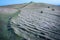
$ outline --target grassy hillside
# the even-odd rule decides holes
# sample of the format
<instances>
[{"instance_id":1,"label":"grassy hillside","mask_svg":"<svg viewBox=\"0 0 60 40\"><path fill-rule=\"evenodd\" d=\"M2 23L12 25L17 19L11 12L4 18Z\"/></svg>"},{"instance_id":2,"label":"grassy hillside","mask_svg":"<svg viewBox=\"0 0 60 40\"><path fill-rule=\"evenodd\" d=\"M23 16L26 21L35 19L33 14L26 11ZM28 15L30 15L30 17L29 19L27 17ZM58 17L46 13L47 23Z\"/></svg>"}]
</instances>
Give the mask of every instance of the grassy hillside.
<instances>
[{"instance_id":1,"label":"grassy hillside","mask_svg":"<svg viewBox=\"0 0 60 40\"><path fill-rule=\"evenodd\" d=\"M34 39L35 40L36 38L34 39L34 36L35 36L39 34L41 38L41 39L44 39L44 37L50 38L51 37L52 39L57 38L57 36L56 37L51 36L51 33L53 34L52 32L50 32L52 30L53 31L54 30L55 33L55 28L54 27L56 24L55 23L59 24L60 21L59 20L60 20L59 18L60 18L60 6L52 5L51 4L46 4L46 3L34 3L35 2L25 3L25 4L13 4L14 5L0 6L0 40L26 40L26 39L29 39L29 38L33 40ZM14 29L14 33L12 33L10 34L10 31L9 32L7 27L8 23L11 23L9 21L11 21L13 22L12 25L9 26L12 26L13 29ZM42 26L46 28L46 30L45 29L44 30L40 28ZM20 25L22 25L21 27L23 27L23 28L20 28L20 29L18 28L18 26L20 27ZM46 21L46 26L48 26L48 28L44 26ZM12 20L9 20L10 17L12 18ZM44 33L46 34L47 36L44 35ZM52 29L50 29L50 27L52 27ZM25 24L25 26L23 25L22 24ZM42 34L44 37L41 36ZM33 25L33 24L36 24L36 25ZM42 25L39 27L39 25ZM36 28L33 27L36 26ZM44 33L41 33L43 31ZM13 38L10 38L10 36ZM16 25L13 24L15 23ZM39 28L41 29L40 31ZM29 24L31 24L30 26ZM31 31L31 29L33 30ZM22 31L21 33L20 31ZM40 32L41 34L39 34ZM49 33L48 35L47 33ZM26 38L26 39L23 38ZM40 38L38 39L39 40ZM39 23L39 22L41 22ZM16 25L18 25L16 26ZM51 26L49 27L49 26ZM31 28L29 29L29 28ZM25 29L27 29L25 30ZM16 31L16 30L18 30ZM51 30L49 31L49 30ZM28 32L26 33L26 32ZM58 33L58 34L60 34ZM20 35L20 34L22 34ZM35 35L35 34L37 34ZM56 35L54 34L54 35ZM22 19L23 19L23 20ZM59 22L58 21L59 21ZM44 23L43 22L44 22ZM20 24L21 23L21 24ZM19 24L19 25L18 24ZM59 27L59 26L58 27ZM16 27L16 28L15 28ZM38 28L39 27L39 28ZM56 27L57 28L57 27ZM24 29L23 29L24 28ZM37 29L36 29L37 28ZM48 28L49 28L49 29ZM38 30L37 29L38 29ZM20 31L19 30L20 30ZM38 31L39 30L39 31ZM57 30L56 30L57 31ZM19 32L18 31L19 31ZM46 32L46 33L45 32ZM26 34L26 35L25 35ZM37 37L38 38L38 37ZM33 38L33 39L32 38ZM59 39L60 39L60 38Z\"/></svg>"}]
</instances>

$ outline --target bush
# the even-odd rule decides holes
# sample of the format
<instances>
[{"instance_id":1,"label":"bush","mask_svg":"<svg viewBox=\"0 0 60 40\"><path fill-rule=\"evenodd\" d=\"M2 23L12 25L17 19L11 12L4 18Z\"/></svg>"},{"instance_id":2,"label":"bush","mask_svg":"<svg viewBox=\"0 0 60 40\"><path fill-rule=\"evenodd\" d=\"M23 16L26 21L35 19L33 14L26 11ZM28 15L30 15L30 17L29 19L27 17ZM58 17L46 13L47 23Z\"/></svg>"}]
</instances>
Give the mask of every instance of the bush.
<instances>
[{"instance_id":1,"label":"bush","mask_svg":"<svg viewBox=\"0 0 60 40\"><path fill-rule=\"evenodd\" d=\"M55 9L52 9L52 11L55 11Z\"/></svg>"},{"instance_id":2,"label":"bush","mask_svg":"<svg viewBox=\"0 0 60 40\"><path fill-rule=\"evenodd\" d=\"M42 13L43 13L43 11L39 12Z\"/></svg>"},{"instance_id":3,"label":"bush","mask_svg":"<svg viewBox=\"0 0 60 40\"><path fill-rule=\"evenodd\" d=\"M50 8L49 5L48 8Z\"/></svg>"}]
</instances>

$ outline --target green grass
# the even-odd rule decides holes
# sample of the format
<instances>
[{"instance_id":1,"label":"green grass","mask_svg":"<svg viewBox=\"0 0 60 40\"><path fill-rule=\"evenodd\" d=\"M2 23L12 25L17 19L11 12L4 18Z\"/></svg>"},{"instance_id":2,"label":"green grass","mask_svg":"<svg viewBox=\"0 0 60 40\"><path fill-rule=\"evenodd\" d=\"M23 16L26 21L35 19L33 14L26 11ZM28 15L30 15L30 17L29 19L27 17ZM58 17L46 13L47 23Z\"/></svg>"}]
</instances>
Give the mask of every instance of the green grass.
<instances>
[{"instance_id":1,"label":"green grass","mask_svg":"<svg viewBox=\"0 0 60 40\"><path fill-rule=\"evenodd\" d=\"M8 40L8 36L7 25L9 18L9 17L16 18L19 13L20 15L20 10L19 10L16 12L11 14L9 13L7 14L3 13L5 14L0 13L0 29L2 29L2 33L0 33L0 40ZM16 36L16 40L18 40L23 37L19 37L19 36L15 34ZM2 25L1 23L2 21Z\"/></svg>"}]
</instances>

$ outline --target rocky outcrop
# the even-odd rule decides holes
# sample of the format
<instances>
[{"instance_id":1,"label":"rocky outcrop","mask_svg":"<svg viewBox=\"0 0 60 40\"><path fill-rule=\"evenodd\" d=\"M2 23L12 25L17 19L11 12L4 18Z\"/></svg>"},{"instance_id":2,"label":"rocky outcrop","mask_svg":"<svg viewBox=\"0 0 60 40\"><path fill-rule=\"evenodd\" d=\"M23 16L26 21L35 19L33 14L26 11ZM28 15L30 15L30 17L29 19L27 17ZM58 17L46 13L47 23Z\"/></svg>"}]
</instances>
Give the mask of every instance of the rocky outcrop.
<instances>
[{"instance_id":1,"label":"rocky outcrop","mask_svg":"<svg viewBox=\"0 0 60 40\"><path fill-rule=\"evenodd\" d=\"M16 18L12 18L11 22L11 26L14 30L14 31L16 34L21 36L27 39L28 40L60 40L60 10L59 12L58 7L53 7L53 5L41 4L35 3L31 3L33 4L28 5L25 7L21 9L21 13L19 14L18 15Z\"/></svg>"}]
</instances>

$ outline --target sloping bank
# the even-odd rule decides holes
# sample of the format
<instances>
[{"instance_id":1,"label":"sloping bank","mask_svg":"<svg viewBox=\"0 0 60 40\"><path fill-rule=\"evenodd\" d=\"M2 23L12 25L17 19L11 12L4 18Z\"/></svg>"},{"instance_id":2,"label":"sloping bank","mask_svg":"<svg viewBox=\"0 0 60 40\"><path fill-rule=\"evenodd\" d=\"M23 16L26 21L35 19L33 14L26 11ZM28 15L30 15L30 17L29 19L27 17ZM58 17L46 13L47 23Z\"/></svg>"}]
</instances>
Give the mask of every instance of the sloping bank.
<instances>
[{"instance_id":1,"label":"sloping bank","mask_svg":"<svg viewBox=\"0 0 60 40\"><path fill-rule=\"evenodd\" d=\"M20 10L13 9L9 8L0 8L0 40L9 40L13 40L14 38L15 37L15 39L19 37L17 35L16 38L13 32L12 34L11 31L12 31L9 23L11 18L14 16L15 18L20 12ZM10 38L12 37L12 39ZM12 35L13 35L14 36L12 36Z\"/></svg>"}]
</instances>

